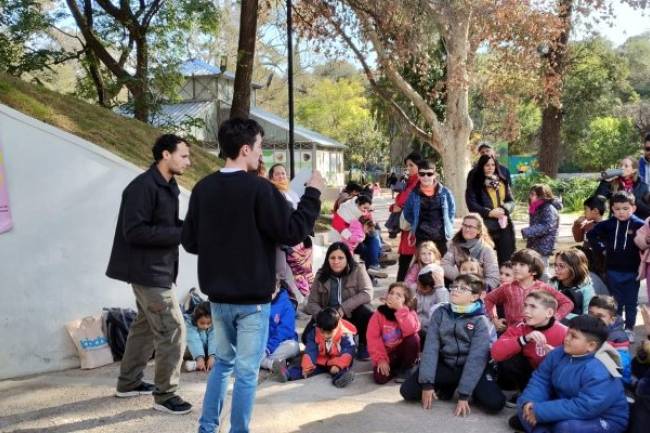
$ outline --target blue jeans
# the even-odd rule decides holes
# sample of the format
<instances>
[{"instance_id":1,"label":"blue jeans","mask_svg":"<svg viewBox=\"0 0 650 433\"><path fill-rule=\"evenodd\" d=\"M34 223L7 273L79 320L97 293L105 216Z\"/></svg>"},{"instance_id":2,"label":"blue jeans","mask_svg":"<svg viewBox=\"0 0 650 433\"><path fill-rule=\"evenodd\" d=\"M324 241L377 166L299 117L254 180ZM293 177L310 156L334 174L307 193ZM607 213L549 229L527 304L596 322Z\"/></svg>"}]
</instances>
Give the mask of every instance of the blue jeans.
<instances>
[{"instance_id":1,"label":"blue jeans","mask_svg":"<svg viewBox=\"0 0 650 433\"><path fill-rule=\"evenodd\" d=\"M381 254L381 249L382 245L379 231L375 229L374 235L370 236L366 236L363 242L358 245L355 252L360 255L361 259L366 263L366 267L373 266L379 266L379 258Z\"/></svg>"},{"instance_id":2,"label":"blue jeans","mask_svg":"<svg viewBox=\"0 0 650 433\"><path fill-rule=\"evenodd\" d=\"M245 305L233 304L211 303L212 319L216 343L216 355L217 361L209 375L203 405L203 410L199 423L199 433L214 433L219 425L219 420L228 384L228 380L234 369L235 379L232 400L230 433L247 433L254 402L260 365L265 351L268 336L270 304Z\"/></svg>"}]
</instances>

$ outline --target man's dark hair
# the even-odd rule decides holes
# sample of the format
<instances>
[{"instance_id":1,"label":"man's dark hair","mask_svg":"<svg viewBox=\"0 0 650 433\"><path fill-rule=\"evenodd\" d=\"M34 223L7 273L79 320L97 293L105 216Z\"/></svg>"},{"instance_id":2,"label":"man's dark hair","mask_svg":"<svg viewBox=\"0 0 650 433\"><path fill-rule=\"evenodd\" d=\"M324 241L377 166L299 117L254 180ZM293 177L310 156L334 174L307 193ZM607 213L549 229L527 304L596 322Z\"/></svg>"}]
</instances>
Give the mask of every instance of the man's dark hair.
<instances>
[{"instance_id":1,"label":"man's dark hair","mask_svg":"<svg viewBox=\"0 0 650 433\"><path fill-rule=\"evenodd\" d=\"M529 271L533 274L536 280L541 278L545 270L545 266L542 258L540 254L536 251L531 249L526 248L515 252L512 256L510 261L513 263L518 263L530 266L529 267Z\"/></svg>"},{"instance_id":2,"label":"man's dark hair","mask_svg":"<svg viewBox=\"0 0 650 433\"><path fill-rule=\"evenodd\" d=\"M177 148L178 144L182 142L187 144L189 148L189 144L182 138L174 134L163 134L157 139L152 148L152 152L155 163L163 159L163 152L167 151L172 154Z\"/></svg>"},{"instance_id":3,"label":"man's dark hair","mask_svg":"<svg viewBox=\"0 0 650 433\"><path fill-rule=\"evenodd\" d=\"M242 147L245 145L253 146L258 134L264 137L264 131L261 125L252 119L231 118L223 122L219 128L218 135L218 140L222 155L226 158L233 160L237 158Z\"/></svg>"},{"instance_id":4,"label":"man's dark hair","mask_svg":"<svg viewBox=\"0 0 650 433\"><path fill-rule=\"evenodd\" d=\"M333 331L339 325L340 316L337 310L331 307L327 307L322 310L317 314L316 319L316 326L323 331Z\"/></svg>"},{"instance_id":5,"label":"man's dark hair","mask_svg":"<svg viewBox=\"0 0 650 433\"><path fill-rule=\"evenodd\" d=\"M355 202L357 206L364 204L368 204L372 205L372 198L369 196L365 194L362 194L358 195Z\"/></svg>"},{"instance_id":6,"label":"man's dark hair","mask_svg":"<svg viewBox=\"0 0 650 433\"><path fill-rule=\"evenodd\" d=\"M588 308L594 307L603 309L609 312L612 317L616 317L617 315L618 306L616 300L612 296L604 295L597 295L591 298L589 303Z\"/></svg>"},{"instance_id":7,"label":"man's dark hair","mask_svg":"<svg viewBox=\"0 0 650 433\"><path fill-rule=\"evenodd\" d=\"M428 170L432 169L436 172L436 167L433 161L427 160L421 160L417 163L418 169L419 170Z\"/></svg>"},{"instance_id":8,"label":"man's dark hair","mask_svg":"<svg viewBox=\"0 0 650 433\"><path fill-rule=\"evenodd\" d=\"M410 153L405 157L404 162L405 163L409 160L413 162L413 163L417 165L419 161L420 161L423 159L420 153L414 151Z\"/></svg>"},{"instance_id":9,"label":"man's dark hair","mask_svg":"<svg viewBox=\"0 0 650 433\"><path fill-rule=\"evenodd\" d=\"M591 209L596 209L600 215L604 215L606 208L606 203L607 199L603 196L599 195L595 195L589 197L584 201L583 206Z\"/></svg>"},{"instance_id":10,"label":"man's dark hair","mask_svg":"<svg viewBox=\"0 0 650 433\"><path fill-rule=\"evenodd\" d=\"M607 325L600 319L596 317L587 315L581 315L575 317L569 321L568 326L570 328L583 333L588 340L593 341L597 343L599 349L607 339L609 334Z\"/></svg>"},{"instance_id":11,"label":"man's dark hair","mask_svg":"<svg viewBox=\"0 0 650 433\"><path fill-rule=\"evenodd\" d=\"M647 133L645 136L644 142L650 142L650 133Z\"/></svg>"},{"instance_id":12,"label":"man's dark hair","mask_svg":"<svg viewBox=\"0 0 650 433\"><path fill-rule=\"evenodd\" d=\"M478 146L477 150L479 153L482 149L487 148L493 149L493 146L487 142L483 142Z\"/></svg>"},{"instance_id":13,"label":"man's dark hair","mask_svg":"<svg viewBox=\"0 0 650 433\"><path fill-rule=\"evenodd\" d=\"M611 195L610 201L610 205L612 208L615 203L627 203L634 207L635 203L635 196L631 193L624 191L618 191Z\"/></svg>"}]
</instances>

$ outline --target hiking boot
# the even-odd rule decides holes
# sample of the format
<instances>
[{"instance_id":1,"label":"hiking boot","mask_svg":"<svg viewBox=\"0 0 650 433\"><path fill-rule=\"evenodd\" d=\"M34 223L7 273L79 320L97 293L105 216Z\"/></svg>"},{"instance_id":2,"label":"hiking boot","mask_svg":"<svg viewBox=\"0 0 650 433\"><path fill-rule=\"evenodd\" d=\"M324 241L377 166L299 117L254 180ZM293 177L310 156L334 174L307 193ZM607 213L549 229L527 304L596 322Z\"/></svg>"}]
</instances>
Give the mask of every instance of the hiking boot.
<instances>
[{"instance_id":1,"label":"hiking boot","mask_svg":"<svg viewBox=\"0 0 650 433\"><path fill-rule=\"evenodd\" d=\"M383 268L394 265L398 262L397 261L396 259L391 259L385 258L387 259L380 259L380 266Z\"/></svg>"},{"instance_id":2,"label":"hiking boot","mask_svg":"<svg viewBox=\"0 0 650 433\"><path fill-rule=\"evenodd\" d=\"M388 278L388 274L382 271L380 267L378 266L371 266L367 268L368 275L372 277L381 278Z\"/></svg>"},{"instance_id":3,"label":"hiking boot","mask_svg":"<svg viewBox=\"0 0 650 433\"><path fill-rule=\"evenodd\" d=\"M353 372L348 370L342 373L335 378L334 377L333 383L335 387L339 388L343 388L345 387L354 381L354 374Z\"/></svg>"},{"instance_id":4,"label":"hiking boot","mask_svg":"<svg viewBox=\"0 0 650 433\"><path fill-rule=\"evenodd\" d=\"M505 406L509 408L516 408L517 406L517 399L519 398L520 394L521 393L516 392L505 402Z\"/></svg>"},{"instance_id":5,"label":"hiking boot","mask_svg":"<svg viewBox=\"0 0 650 433\"><path fill-rule=\"evenodd\" d=\"M508 419L508 426L517 432L523 432L526 430L525 429L518 416L519 415L514 415Z\"/></svg>"},{"instance_id":6,"label":"hiking boot","mask_svg":"<svg viewBox=\"0 0 650 433\"><path fill-rule=\"evenodd\" d=\"M119 398L125 398L134 397L142 395L152 395L155 387L152 383L142 382L139 386L133 389L128 391L124 391L116 390L115 396Z\"/></svg>"},{"instance_id":7,"label":"hiking boot","mask_svg":"<svg viewBox=\"0 0 650 433\"><path fill-rule=\"evenodd\" d=\"M283 383L289 381L289 372L287 367L286 362L278 360L273 360L271 371L273 372L274 376L278 381Z\"/></svg>"},{"instance_id":8,"label":"hiking boot","mask_svg":"<svg viewBox=\"0 0 650 433\"><path fill-rule=\"evenodd\" d=\"M192 405L184 400L178 396L174 396L162 403L155 403L153 407L154 409L159 411L164 412L175 415L181 415L188 414L192 409Z\"/></svg>"}]
</instances>

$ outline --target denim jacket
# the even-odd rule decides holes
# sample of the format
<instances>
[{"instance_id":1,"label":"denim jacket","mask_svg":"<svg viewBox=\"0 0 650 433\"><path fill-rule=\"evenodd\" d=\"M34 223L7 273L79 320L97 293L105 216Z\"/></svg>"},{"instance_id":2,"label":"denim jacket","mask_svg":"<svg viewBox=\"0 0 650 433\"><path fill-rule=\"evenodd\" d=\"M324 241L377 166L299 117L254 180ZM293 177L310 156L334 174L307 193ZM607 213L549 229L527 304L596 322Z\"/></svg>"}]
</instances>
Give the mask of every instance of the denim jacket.
<instances>
[{"instance_id":1,"label":"denim jacket","mask_svg":"<svg viewBox=\"0 0 650 433\"><path fill-rule=\"evenodd\" d=\"M438 193L441 197L445 237L448 240L452 238L454 233L453 226L456 208L454 198L451 192L442 184L438 183ZM410 194L403 209L403 216L411 225L411 232L415 235L419 222L420 206L421 202L419 186L417 185Z\"/></svg>"}]
</instances>

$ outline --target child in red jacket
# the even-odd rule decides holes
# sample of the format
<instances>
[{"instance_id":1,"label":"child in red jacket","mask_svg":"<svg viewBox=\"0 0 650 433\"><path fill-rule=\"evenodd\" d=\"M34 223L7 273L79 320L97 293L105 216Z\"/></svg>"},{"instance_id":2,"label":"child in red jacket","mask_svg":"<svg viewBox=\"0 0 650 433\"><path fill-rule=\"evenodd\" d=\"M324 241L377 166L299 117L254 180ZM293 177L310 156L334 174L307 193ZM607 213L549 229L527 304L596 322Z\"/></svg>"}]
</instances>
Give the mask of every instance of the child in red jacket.
<instances>
[{"instance_id":1,"label":"child in red jacket","mask_svg":"<svg viewBox=\"0 0 650 433\"><path fill-rule=\"evenodd\" d=\"M403 382L418 359L420 351L420 339L418 333L420 326L418 315L414 308L414 299L411 292L404 283L397 282L390 285L385 303L374 312L369 322L367 330L367 344L373 367L373 378L377 384L384 384L395 377L397 382Z\"/></svg>"},{"instance_id":2,"label":"child in red jacket","mask_svg":"<svg viewBox=\"0 0 650 433\"><path fill-rule=\"evenodd\" d=\"M551 293L540 290L529 292L524 301L523 321L507 328L506 332L500 336L491 349L492 358L498 363L498 383L501 389L522 391L526 386L533 372L543 360L547 353L562 344L568 328L554 319L558 303ZM510 407L516 407L516 401L517 393L505 404Z\"/></svg>"},{"instance_id":3,"label":"child in red jacket","mask_svg":"<svg viewBox=\"0 0 650 433\"><path fill-rule=\"evenodd\" d=\"M283 369L279 372L281 381L296 380L327 372L331 375L333 385L340 388L347 386L354 380L354 373L350 370L356 350L353 336L358 332L354 325L341 318L336 309L328 307L320 311L316 317L316 326L307 334L305 351L300 366L295 366L288 369Z\"/></svg>"}]
</instances>

